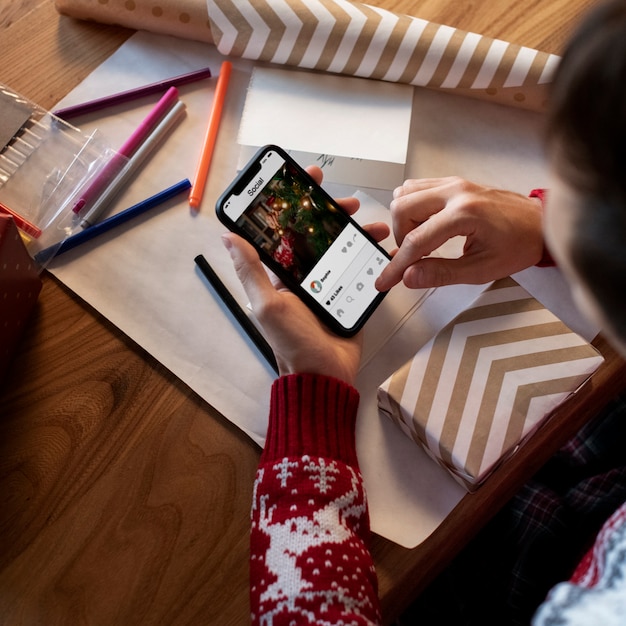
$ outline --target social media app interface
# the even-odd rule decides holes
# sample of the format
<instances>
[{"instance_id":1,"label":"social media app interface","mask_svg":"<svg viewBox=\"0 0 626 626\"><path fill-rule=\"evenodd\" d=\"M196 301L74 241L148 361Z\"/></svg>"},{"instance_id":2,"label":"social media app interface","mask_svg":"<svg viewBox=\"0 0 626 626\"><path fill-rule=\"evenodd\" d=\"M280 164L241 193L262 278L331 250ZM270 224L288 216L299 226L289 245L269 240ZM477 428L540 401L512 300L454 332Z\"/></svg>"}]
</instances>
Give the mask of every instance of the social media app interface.
<instances>
[{"instance_id":1,"label":"social media app interface","mask_svg":"<svg viewBox=\"0 0 626 626\"><path fill-rule=\"evenodd\" d=\"M374 286L375 280L389 262L388 258L348 220L346 215L332 204L275 151L270 151L262 157L260 170L238 195L231 195L226 201L223 208L226 215L248 234L270 256L292 275L304 290L318 302L345 328L352 328L379 294Z\"/></svg>"}]
</instances>

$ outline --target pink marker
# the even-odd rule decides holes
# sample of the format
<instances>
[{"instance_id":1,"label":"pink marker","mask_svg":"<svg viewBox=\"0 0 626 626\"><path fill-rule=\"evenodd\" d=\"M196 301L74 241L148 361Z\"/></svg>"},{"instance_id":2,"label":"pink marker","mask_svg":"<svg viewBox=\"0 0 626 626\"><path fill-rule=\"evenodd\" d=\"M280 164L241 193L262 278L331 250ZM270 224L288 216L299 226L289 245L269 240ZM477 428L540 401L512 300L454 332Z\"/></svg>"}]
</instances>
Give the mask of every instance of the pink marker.
<instances>
[{"instance_id":1,"label":"pink marker","mask_svg":"<svg viewBox=\"0 0 626 626\"><path fill-rule=\"evenodd\" d=\"M83 190L79 199L73 207L73 212L77 214L89 203L93 202L110 182L121 170L127 161L149 136L160 121L173 106L178 99L179 90L175 87L170 87L164 95L128 139L87 188Z\"/></svg>"}]
</instances>

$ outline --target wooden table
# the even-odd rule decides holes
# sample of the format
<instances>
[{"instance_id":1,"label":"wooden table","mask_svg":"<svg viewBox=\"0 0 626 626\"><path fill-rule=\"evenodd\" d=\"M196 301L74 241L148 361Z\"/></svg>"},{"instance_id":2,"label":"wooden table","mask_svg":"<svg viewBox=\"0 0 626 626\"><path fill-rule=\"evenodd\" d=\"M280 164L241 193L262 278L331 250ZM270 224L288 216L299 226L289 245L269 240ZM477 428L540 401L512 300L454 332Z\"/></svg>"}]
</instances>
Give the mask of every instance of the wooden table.
<instances>
[{"instance_id":1,"label":"wooden table","mask_svg":"<svg viewBox=\"0 0 626 626\"><path fill-rule=\"evenodd\" d=\"M252 484L260 450L242 433L133 342L47 274L38 309L28 325L20 351L0 389L0 623L14 625L49 624L248 624L248 531ZM406 550L379 537L372 538L386 623L393 619L506 500L599 405L624 386L626 367L601 337L595 342L607 360L596 376L502 472L497 473L477 495L466 497L431 537L415 550ZM0 0L0 80L49 109L132 34L131 30L71 20L56 13L51 0ZM369 3L559 54L574 22L595 0L472 0L378 0Z\"/></svg>"}]
</instances>

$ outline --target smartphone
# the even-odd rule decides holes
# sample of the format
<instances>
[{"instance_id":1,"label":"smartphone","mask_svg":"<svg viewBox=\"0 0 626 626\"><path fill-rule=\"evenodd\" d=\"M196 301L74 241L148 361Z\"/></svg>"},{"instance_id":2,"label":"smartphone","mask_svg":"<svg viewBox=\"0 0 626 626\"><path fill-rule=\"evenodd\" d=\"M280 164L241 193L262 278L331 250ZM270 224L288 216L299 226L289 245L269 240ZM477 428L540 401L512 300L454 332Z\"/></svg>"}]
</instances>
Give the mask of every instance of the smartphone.
<instances>
[{"instance_id":1,"label":"smartphone","mask_svg":"<svg viewBox=\"0 0 626 626\"><path fill-rule=\"evenodd\" d=\"M218 200L216 208L218 218L230 230L242 236L256 248L262 261L335 333L348 337L359 331L386 295L374 288L374 282L391 258L283 149L269 144L257 153Z\"/></svg>"}]
</instances>

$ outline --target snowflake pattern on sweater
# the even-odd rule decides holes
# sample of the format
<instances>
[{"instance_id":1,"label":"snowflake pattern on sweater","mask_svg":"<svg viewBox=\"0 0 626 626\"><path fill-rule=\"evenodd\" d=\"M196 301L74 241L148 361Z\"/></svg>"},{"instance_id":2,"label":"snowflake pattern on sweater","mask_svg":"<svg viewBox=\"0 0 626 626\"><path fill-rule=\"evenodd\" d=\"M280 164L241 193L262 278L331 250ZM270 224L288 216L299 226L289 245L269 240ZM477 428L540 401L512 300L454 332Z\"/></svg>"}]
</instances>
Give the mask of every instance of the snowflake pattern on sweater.
<instances>
[{"instance_id":1,"label":"snowflake pattern on sweater","mask_svg":"<svg viewBox=\"0 0 626 626\"><path fill-rule=\"evenodd\" d=\"M294 624L312 624L342 626L365 626L379 623L376 575L366 542L369 532L367 506L360 472L342 462L314 456L304 455L300 457L289 457L260 465L255 483L252 512L250 576L251 586L252 621L260 626L286 626Z\"/></svg>"},{"instance_id":2,"label":"snowflake pattern on sweater","mask_svg":"<svg viewBox=\"0 0 626 626\"><path fill-rule=\"evenodd\" d=\"M604 626L614 626L623 625L626 621L626 504L623 504L609 519L603 527L597 538L593 547L577 569L571 581L562 583L553 588L546 601L538 610L533 622L533 626L549 626L553 625L586 626L597 624Z\"/></svg>"}]
</instances>

